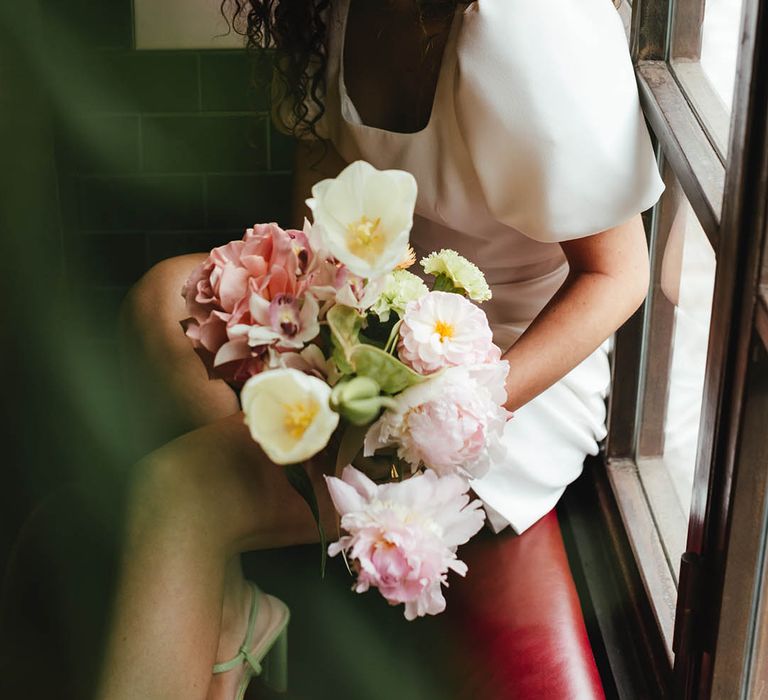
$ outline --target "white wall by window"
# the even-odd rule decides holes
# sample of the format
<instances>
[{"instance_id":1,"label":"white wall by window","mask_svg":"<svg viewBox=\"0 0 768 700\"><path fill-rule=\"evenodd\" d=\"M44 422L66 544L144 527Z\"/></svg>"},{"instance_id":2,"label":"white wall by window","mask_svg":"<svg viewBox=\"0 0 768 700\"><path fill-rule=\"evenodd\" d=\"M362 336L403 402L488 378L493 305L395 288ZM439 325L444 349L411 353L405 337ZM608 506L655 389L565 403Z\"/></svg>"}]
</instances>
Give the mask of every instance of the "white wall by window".
<instances>
[{"instance_id":1,"label":"white wall by window","mask_svg":"<svg viewBox=\"0 0 768 700\"><path fill-rule=\"evenodd\" d=\"M227 24L219 12L220 0L134 0L135 45L137 49L168 49L243 48L245 38L229 30Z\"/></svg>"}]
</instances>

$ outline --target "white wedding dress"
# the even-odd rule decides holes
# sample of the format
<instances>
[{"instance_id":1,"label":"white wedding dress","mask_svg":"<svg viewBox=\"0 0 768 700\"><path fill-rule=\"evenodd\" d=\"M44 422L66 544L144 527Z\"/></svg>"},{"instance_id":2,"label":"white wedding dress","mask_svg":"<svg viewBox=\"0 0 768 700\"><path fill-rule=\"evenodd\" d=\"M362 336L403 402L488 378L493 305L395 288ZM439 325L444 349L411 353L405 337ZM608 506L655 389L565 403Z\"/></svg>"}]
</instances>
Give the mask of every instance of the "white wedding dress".
<instances>
[{"instance_id":1,"label":"white wedding dress","mask_svg":"<svg viewBox=\"0 0 768 700\"><path fill-rule=\"evenodd\" d=\"M331 140L345 161L364 159L381 169L398 168L414 173L419 190L411 241L418 254L449 247L468 257L486 273L494 298L483 305L502 350L512 344L560 286L567 274L567 263L558 242L590 235L619 224L655 204L664 189L641 110L623 25L610 0L480 0L456 9L443 57L430 119L426 127L415 133L392 132L364 125L345 89L342 58L349 0L333 0L329 12L326 111L318 126L318 134ZM491 526L497 532L510 524L517 533L524 531L554 506L568 484L580 474L586 454L596 454L605 433L605 402L610 380L607 342L563 378L520 409L505 428L506 458L471 486L485 504Z\"/></svg>"}]
</instances>

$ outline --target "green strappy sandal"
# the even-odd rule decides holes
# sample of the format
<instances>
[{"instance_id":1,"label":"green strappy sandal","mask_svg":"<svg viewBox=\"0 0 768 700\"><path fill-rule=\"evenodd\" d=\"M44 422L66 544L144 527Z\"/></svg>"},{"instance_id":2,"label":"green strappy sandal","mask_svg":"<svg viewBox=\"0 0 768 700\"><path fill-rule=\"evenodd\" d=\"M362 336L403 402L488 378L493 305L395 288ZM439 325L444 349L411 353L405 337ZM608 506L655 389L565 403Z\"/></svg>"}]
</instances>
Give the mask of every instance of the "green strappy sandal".
<instances>
[{"instance_id":1,"label":"green strappy sandal","mask_svg":"<svg viewBox=\"0 0 768 700\"><path fill-rule=\"evenodd\" d=\"M228 661L215 664L212 669L214 674L223 673L236 668L241 664L246 664L245 673L237 691L236 700L243 700L247 688L253 676L261 676L266 684L277 691L285 691L287 686L287 627L291 613L284 603L273 596L269 596L273 615L263 637L252 648L254 629L261 598L266 595L253 583L249 582L252 589L252 598L246 635L237 655Z\"/></svg>"}]
</instances>

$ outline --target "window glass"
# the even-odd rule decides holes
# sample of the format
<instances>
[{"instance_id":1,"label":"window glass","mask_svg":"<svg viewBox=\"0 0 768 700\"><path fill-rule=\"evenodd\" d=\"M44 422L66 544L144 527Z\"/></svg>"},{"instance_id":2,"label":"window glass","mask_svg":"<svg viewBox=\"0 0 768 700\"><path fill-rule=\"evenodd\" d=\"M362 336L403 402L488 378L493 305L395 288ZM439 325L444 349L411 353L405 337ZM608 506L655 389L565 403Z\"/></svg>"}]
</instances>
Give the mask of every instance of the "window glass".
<instances>
[{"instance_id":1,"label":"window glass","mask_svg":"<svg viewBox=\"0 0 768 700\"><path fill-rule=\"evenodd\" d=\"M736 69L742 0L706 0L702 34L701 64L705 74L720 98L730 111L732 100Z\"/></svg>"},{"instance_id":2,"label":"window glass","mask_svg":"<svg viewBox=\"0 0 768 700\"><path fill-rule=\"evenodd\" d=\"M696 458L715 270L715 253L671 169L665 165L664 174L667 187L657 212L657 224L651 246L653 265L653 283L648 303L644 347L644 374L636 457L641 479L671 568L676 576L680 556L684 551Z\"/></svg>"},{"instance_id":3,"label":"window glass","mask_svg":"<svg viewBox=\"0 0 768 700\"><path fill-rule=\"evenodd\" d=\"M670 61L677 78L709 136L724 161L727 154L728 134L737 62L742 0L675 0L673 27L670 48Z\"/></svg>"},{"instance_id":4,"label":"window glass","mask_svg":"<svg viewBox=\"0 0 768 700\"><path fill-rule=\"evenodd\" d=\"M688 201L683 199L679 205L665 253L665 271L670 277L668 292L674 305L674 327L671 372L665 422L663 461L671 476L677 496L685 513L689 511L693 480L704 379L715 270L715 254Z\"/></svg>"}]
</instances>

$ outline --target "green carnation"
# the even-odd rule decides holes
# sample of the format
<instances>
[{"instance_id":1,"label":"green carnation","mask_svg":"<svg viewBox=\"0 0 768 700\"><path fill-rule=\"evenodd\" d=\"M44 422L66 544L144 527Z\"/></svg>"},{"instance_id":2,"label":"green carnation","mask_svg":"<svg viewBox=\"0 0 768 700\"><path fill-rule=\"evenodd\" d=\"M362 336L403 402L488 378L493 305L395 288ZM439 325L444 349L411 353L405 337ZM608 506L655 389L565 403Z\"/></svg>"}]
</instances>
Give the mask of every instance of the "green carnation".
<instances>
[{"instance_id":1,"label":"green carnation","mask_svg":"<svg viewBox=\"0 0 768 700\"><path fill-rule=\"evenodd\" d=\"M396 270L387 277L384 288L376 302L370 307L370 311L376 314L381 322L388 322L392 310L402 317L408 302L419 299L430 291L419 277L405 270Z\"/></svg>"},{"instance_id":2,"label":"green carnation","mask_svg":"<svg viewBox=\"0 0 768 700\"><path fill-rule=\"evenodd\" d=\"M436 277L435 290L452 291L463 293L472 300L479 302L491 299L492 293L481 270L475 265L451 249L444 249L438 252L434 252L420 262L426 273Z\"/></svg>"}]
</instances>

